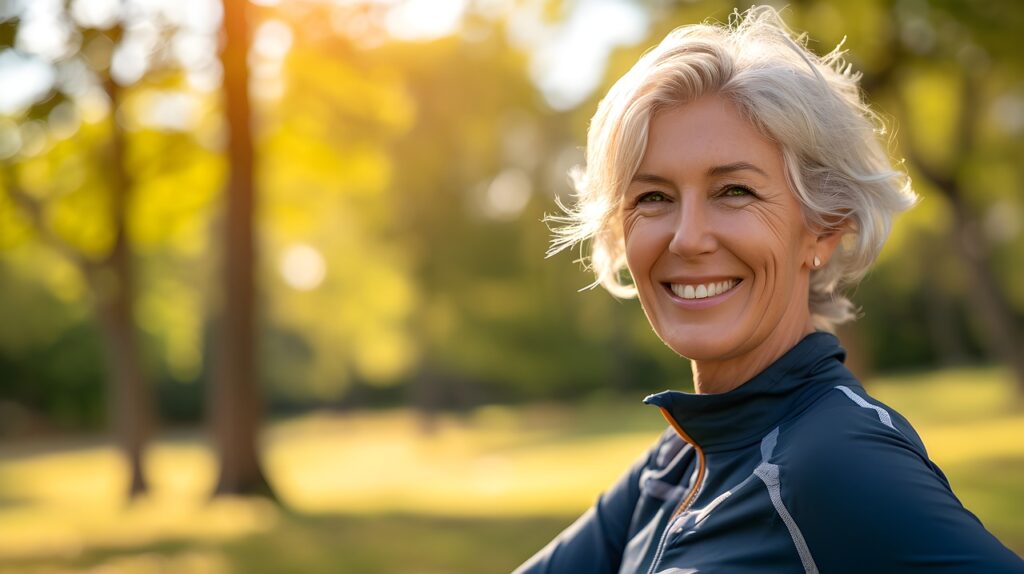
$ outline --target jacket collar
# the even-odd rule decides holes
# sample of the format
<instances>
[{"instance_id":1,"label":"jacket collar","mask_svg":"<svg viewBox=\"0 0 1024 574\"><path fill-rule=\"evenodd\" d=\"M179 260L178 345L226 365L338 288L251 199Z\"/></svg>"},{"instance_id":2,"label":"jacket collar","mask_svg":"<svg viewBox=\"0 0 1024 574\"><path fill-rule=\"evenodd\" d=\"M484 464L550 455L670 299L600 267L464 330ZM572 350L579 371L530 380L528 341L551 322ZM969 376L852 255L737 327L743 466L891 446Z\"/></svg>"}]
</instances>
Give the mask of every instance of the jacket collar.
<instances>
[{"instance_id":1,"label":"jacket collar","mask_svg":"<svg viewBox=\"0 0 1024 574\"><path fill-rule=\"evenodd\" d=\"M859 384L843 364L846 354L835 335L823 332L816 332L808 335L763 371L745 383L728 392L716 394L697 394L674 391L666 391L645 397L644 403L660 407L707 453L745 447L758 442L761 438L784 420L796 415L812 402L841 381L847 384Z\"/></svg>"}]
</instances>

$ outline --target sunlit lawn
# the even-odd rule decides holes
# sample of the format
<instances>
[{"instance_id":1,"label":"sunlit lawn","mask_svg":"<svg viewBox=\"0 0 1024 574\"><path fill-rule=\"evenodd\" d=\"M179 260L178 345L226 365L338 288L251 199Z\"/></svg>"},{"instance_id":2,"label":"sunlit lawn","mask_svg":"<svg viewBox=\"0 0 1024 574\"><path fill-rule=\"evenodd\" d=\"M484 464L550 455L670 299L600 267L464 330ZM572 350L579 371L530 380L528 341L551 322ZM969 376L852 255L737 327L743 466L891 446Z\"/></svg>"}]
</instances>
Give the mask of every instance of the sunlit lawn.
<instances>
[{"instance_id":1,"label":"sunlit lawn","mask_svg":"<svg viewBox=\"0 0 1024 574\"><path fill-rule=\"evenodd\" d=\"M9 445L0 449L0 572L411 572L507 572L573 519L653 441L664 425L658 412L635 401L563 407L484 408L466 417L442 416L432 434L424 434L420 419L406 411L310 415L269 425L265 438L266 469L287 510L265 502L240 499L208 502L206 496L215 478L214 459L198 433L167 436L151 449L147 463L153 493L130 507L121 501L125 477L119 458L109 445L76 440ZM966 505L1018 553L1024 550L1024 414L1000 370L964 370L878 379L869 385L873 394L904 413L913 422Z\"/></svg>"}]
</instances>

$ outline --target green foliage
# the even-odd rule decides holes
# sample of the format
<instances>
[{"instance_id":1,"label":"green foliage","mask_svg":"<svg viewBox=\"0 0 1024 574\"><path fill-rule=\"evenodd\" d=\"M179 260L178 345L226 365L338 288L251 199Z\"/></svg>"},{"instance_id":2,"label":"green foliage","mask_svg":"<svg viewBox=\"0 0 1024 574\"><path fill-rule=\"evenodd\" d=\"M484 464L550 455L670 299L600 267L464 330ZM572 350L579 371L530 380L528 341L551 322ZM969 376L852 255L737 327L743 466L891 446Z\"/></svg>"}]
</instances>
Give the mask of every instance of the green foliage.
<instances>
[{"instance_id":1,"label":"green foliage","mask_svg":"<svg viewBox=\"0 0 1024 574\"><path fill-rule=\"evenodd\" d=\"M549 234L541 219L570 193L564 170L581 159L587 124L601 96L644 50L678 24L727 19L736 2L636 2L652 22L647 39L611 53L601 84L585 103L565 112L550 111L534 84L529 47L509 40L518 12L470 12L462 29L433 40L400 41L387 37L385 9L288 2L254 9L257 40L268 24L289 38L277 61L258 48L252 57L257 169L263 381L272 407L333 402L420 400L421 406L465 407L492 402L688 387L689 367L655 338L635 301L616 301L601 290L577 292L593 279L566 255L544 260ZM1024 313L1024 201L1021 194L1024 116L1016 26L1024 13L1012 2L832 2L809 0L794 3L783 13L794 28L809 31L812 49L827 53L847 35L848 58L864 75L870 98L895 133L894 158L908 157L911 143L928 163L944 168L962 188L999 282L1019 320ZM43 357L82 356L81 333L88 331L89 290L81 277L34 228L28 212L9 192L16 186L43 205L41 217L58 238L93 260L104 256L111 244L108 155L114 110L95 91L65 90L74 61L98 78L109 70L111 53L123 29L78 28L78 51L51 65L60 72L55 90L0 123L0 129L25 145L5 162L0 185L0 308L9 319L0 329L2 352L12 399L57 418L56 402L40 398L66 389L68 375L37 364ZM168 25L143 77L120 88L124 105L115 113L124 128L132 194L128 221L140 275L137 313L162 397L172 397L174 420L196 420L204 383L212 371L206 353L222 268L216 243L225 173L221 96L169 56L177 29ZM971 283L958 257L952 206L913 163L906 163L923 203L899 220L876 268L853 295L865 315L853 331L862 363L879 370L989 360L971 299ZM962 74L980 69L976 142L969 153L957 153ZM92 373L79 382L92 398L77 415L83 426L103 402L99 382ZM547 26L564 24L576 4L546 1L538 15ZM14 46L19 19L0 22L0 46ZM83 372L94 373L101 359L96 356Z\"/></svg>"}]
</instances>

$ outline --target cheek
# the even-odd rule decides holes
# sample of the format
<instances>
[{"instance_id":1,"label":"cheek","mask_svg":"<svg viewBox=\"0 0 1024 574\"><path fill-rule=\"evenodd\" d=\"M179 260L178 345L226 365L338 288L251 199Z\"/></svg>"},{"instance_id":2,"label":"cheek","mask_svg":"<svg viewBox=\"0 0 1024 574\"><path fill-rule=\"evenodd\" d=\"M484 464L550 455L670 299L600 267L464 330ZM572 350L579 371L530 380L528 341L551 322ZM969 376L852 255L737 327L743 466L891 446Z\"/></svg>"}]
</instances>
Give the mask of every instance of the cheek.
<instances>
[{"instance_id":1,"label":"cheek","mask_svg":"<svg viewBox=\"0 0 1024 574\"><path fill-rule=\"evenodd\" d=\"M792 224L781 206L771 206L773 210L767 206L761 209L756 209L750 213L752 220L747 227L748 231L759 236L757 240L767 248L771 246L772 250L776 251L792 241L794 233Z\"/></svg>"},{"instance_id":2,"label":"cheek","mask_svg":"<svg viewBox=\"0 0 1024 574\"><path fill-rule=\"evenodd\" d=\"M779 274L790 274L798 264L804 226L802 220L794 221L783 214L774 213L766 208L745 213L745 217L735 218L728 224L734 249L739 257L743 260L756 272L762 272L768 275L764 278L770 282L777 282L786 277L779 277Z\"/></svg>"},{"instance_id":3,"label":"cheek","mask_svg":"<svg viewBox=\"0 0 1024 574\"><path fill-rule=\"evenodd\" d=\"M625 246L626 263L636 287L642 292L649 286L651 271L664 249L661 234L652 221L637 220L627 226L624 238Z\"/></svg>"}]
</instances>

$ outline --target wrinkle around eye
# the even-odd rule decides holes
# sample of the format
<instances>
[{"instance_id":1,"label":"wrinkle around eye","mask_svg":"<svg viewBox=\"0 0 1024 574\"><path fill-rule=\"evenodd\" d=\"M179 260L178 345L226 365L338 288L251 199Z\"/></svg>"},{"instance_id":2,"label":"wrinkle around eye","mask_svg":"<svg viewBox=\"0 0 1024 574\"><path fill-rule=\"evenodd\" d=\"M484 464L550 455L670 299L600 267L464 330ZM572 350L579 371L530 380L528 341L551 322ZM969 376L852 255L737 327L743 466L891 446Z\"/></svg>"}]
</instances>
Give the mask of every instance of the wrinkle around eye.
<instances>
[{"instance_id":1,"label":"wrinkle around eye","mask_svg":"<svg viewBox=\"0 0 1024 574\"><path fill-rule=\"evenodd\" d=\"M713 197L721 204L735 209L741 209L748 208L773 210L784 209L782 202L776 195L748 189L746 195L724 195L724 192ZM734 187L742 188L746 186L729 186L730 189Z\"/></svg>"},{"instance_id":2,"label":"wrinkle around eye","mask_svg":"<svg viewBox=\"0 0 1024 574\"><path fill-rule=\"evenodd\" d=\"M631 209L623 215L623 237L625 238L629 236L639 217L636 211Z\"/></svg>"},{"instance_id":3,"label":"wrinkle around eye","mask_svg":"<svg viewBox=\"0 0 1024 574\"><path fill-rule=\"evenodd\" d=\"M783 241L787 236L787 229L792 226L788 224L785 217L775 209L772 209L773 205L761 203L762 204L755 204L750 212L754 217L761 221L763 226L770 231L775 241ZM776 204L775 207L781 207Z\"/></svg>"}]
</instances>

